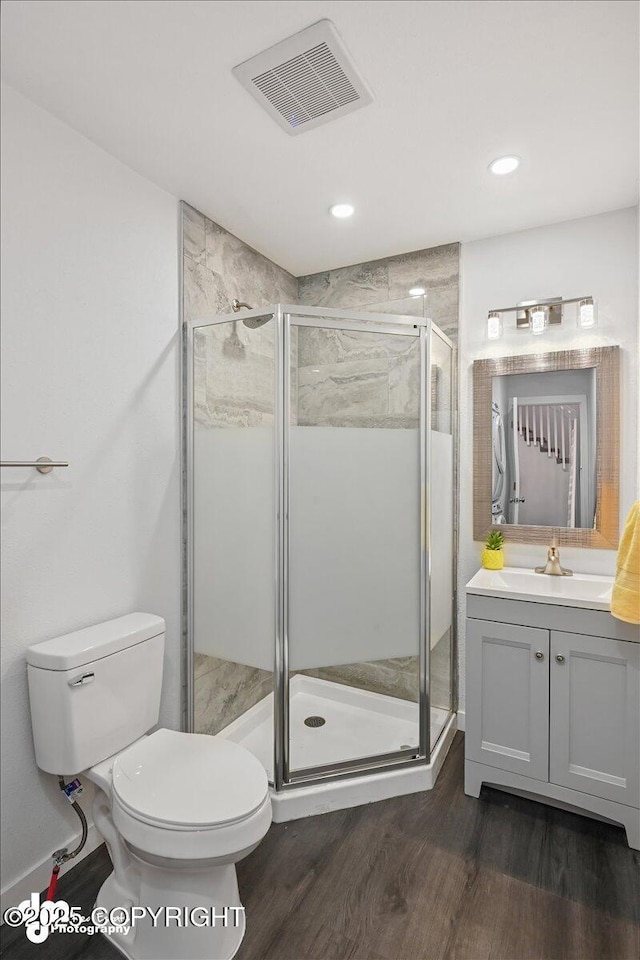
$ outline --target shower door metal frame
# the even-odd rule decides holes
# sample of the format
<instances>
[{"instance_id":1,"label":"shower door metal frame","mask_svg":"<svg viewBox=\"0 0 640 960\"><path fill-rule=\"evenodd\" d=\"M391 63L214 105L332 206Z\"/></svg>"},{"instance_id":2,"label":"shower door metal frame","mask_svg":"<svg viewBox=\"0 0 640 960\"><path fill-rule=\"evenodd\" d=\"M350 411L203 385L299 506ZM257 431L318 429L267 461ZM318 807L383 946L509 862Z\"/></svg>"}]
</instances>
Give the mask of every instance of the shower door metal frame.
<instances>
[{"instance_id":1,"label":"shower door metal frame","mask_svg":"<svg viewBox=\"0 0 640 960\"><path fill-rule=\"evenodd\" d=\"M274 786L279 792L307 784L344 780L382 769L404 769L428 764L432 748L430 742L430 591L431 569L430 518L430 458L431 440L430 336L432 329L453 349L451 390L452 424L455 445L455 348L449 338L428 318L401 315L311 307L279 303L252 310L185 321L183 344L183 392L185 426L183 449L185 464L183 488L186 537L184 560L186 579L185 601L186 668L186 728L194 730L194 450L193 338L197 328L254 318L273 318L275 326L274 350L275 414L274 434L275 486L274 520L275 524L274 586L275 592L274 657ZM291 325L330 329L376 332L387 335L416 337L420 342L420 364L418 514L420 545L419 568L419 749L375 755L291 771L289 761L289 602L290 390ZM453 669L450 678L452 700L449 716L455 712L455 673ZM455 604L452 610L452 662L455 649Z\"/></svg>"},{"instance_id":2,"label":"shower door metal frame","mask_svg":"<svg viewBox=\"0 0 640 960\"><path fill-rule=\"evenodd\" d=\"M282 335L280 342L280 373L277 383L277 421L282 431L281 442L276 448L276 457L280 459L279 497L280 501L279 526L281 550L278 567L279 594L282 617L277 635L274 716L275 749L274 782L276 790L283 791L320 781L329 782L351 778L383 768L401 769L427 765L430 757L429 625L430 621L430 532L428 511L431 402L427 373L431 321L426 318L283 304L277 307ZM420 553L419 564L419 697L418 701L419 741L418 750L405 750L291 770L289 759L289 555L290 549L289 516L290 486L290 333L292 325L316 328L374 332L392 336L410 336L419 339L420 366L418 513Z\"/></svg>"},{"instance_id":3,"label":"shower door metal frame","mask_svg":"<svg viewBox=\"0 0 640 960\"><path fill-rule=\"evenodd\" d=\"M430 321L430 334L438 337L451 350L451 377L449 393L451 408L450 428L452 439L452 458L453 508L451 520L452 524L452 564L451 568L452 582L451 633L449 655L449 715L457 714L458 706L457 631L458 616L457 611L457 574L459 495L458 472L459 454L458 445L459 441L458 366L458 356L456 344L432 321ZM430 747L434 749L447 728L446 722L435 743ZM431 413L429 419L429 438L431 433ZM429 512L431 501L429 497L428 502Z\"/></svg>"}]
</instances>

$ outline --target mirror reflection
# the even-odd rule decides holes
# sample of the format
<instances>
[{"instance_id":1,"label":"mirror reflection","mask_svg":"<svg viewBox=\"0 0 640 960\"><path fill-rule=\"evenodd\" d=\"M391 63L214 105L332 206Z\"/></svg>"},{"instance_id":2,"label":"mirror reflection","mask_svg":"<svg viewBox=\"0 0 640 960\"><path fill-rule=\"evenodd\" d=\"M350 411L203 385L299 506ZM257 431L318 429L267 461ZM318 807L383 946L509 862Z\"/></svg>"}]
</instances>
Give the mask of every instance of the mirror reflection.
<instances>
[{"instance_id":1,"label":"mirror reflection","mask_svg":"<svg viewBox=\"0 0 640 960\"><path fill-rule=\"evenodd\" d=\"M593 528L596 502L596 368L581 369L498 376L492 378L492 523L573 528Z\"/></svg>"}]
</instances>

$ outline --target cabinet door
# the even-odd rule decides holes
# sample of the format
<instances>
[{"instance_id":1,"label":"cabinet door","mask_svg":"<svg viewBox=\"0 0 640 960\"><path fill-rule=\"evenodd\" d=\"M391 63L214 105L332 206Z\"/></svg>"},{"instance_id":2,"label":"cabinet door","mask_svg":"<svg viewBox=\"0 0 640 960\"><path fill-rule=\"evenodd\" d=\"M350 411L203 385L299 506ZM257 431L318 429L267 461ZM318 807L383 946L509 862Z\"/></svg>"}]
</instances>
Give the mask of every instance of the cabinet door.
<instances>
[{"instance_id":1,"label":"cabinet door","mask_svg":"<svg viewBox=\"0 0 640 960\"><path fill-rule=\"evenodd\" d=\"M551 703L550 782L589 794L635 806L639 805L640 725L640 644L552 631L551 636Z\"/></svg>"},{"instance_id":2,"label":"cabinet door","mask_svg":"<svg viewBox=\"0 0 640 960\"><path fill-rule=\"evenodd\" d=\"M549 630L468 619L466 641L467 678L466 691L466 755L468 759L548 782L549 683L548 663L549 647Z\"/></svg>"}]
</instances>

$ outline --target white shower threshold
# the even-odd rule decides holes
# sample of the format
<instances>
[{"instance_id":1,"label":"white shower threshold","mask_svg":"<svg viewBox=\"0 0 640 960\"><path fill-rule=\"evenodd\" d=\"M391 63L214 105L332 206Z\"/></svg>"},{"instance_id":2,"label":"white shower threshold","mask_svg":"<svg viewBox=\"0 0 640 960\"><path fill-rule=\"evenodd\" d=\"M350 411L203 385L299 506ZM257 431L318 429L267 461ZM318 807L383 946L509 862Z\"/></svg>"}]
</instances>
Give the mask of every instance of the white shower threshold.
<instances>
[{"instance_id":1,"label":"white shower threshold","mask_svg":"<svg viewBox=\"0 0 640 960\"><path fill-rule=\"evenodd\" d=\"M290 681L290 763L293 770L352 760L418 746L418 705L412 702L296 673ZM321 780L316 783L277 792L271 789L274 821L281 822L350 807L432 788L457 728L455 715L436 707L431 707L432 740L438 738L429 763L400 769L389 768L338 780ZM261 762L273 781L273 694L270 694L217 734L247 747ZM326 722L320 726L308 726L303 721L309 717L322 717Z\"/></svg>"}]
</instances>

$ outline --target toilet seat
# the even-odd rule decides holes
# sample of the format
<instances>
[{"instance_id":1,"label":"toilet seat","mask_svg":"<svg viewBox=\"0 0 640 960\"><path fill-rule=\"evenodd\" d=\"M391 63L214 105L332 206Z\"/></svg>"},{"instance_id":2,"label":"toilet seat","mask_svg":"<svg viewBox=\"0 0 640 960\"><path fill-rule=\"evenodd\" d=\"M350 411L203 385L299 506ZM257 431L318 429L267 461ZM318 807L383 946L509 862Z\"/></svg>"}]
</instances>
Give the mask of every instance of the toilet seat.
<instances>
[{"instance_id":1,"label":"toilet seat","mask_svg":"<svg viewBox=\"0 0 640 960\"><path fill-rule=\"evenodd\" d=\"M191 734L162 729L139 741L114 760L112 777L113 791L123 807L138 819L170 828L214 827L246 819L263 803L268 791L267 775L261 763L245 748L228 740L201 734Z\"/></svg>"},{"instance_id":2,"label":"toilet seat","mask_svg":"<svg viewBox=\"0 0 640 960\"><path fill-rule=\"evenodd\" d=\"M254 846L265 834L271 821L271 808L266 771L258 760L244 747L222 738L161 729L131 746L114 760L112 771L112 810L114 822L124 839L141 850L161 857L205 859L222 856Z\"/></svg>"}]
</instances>

